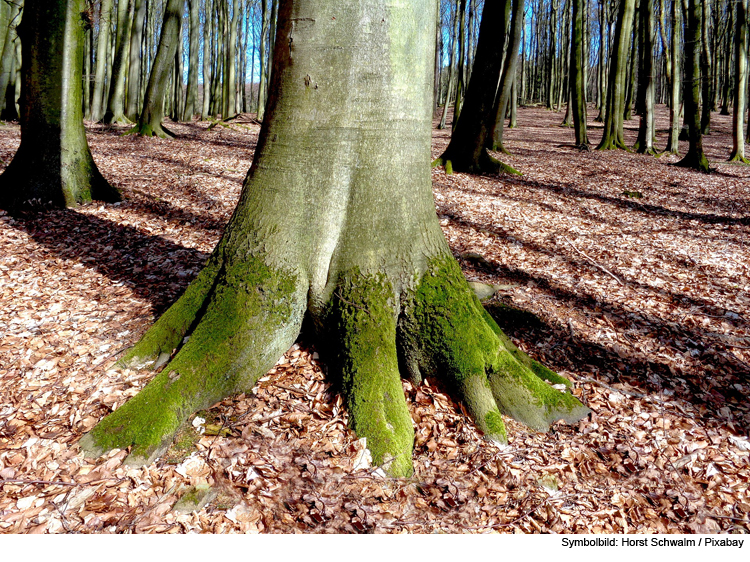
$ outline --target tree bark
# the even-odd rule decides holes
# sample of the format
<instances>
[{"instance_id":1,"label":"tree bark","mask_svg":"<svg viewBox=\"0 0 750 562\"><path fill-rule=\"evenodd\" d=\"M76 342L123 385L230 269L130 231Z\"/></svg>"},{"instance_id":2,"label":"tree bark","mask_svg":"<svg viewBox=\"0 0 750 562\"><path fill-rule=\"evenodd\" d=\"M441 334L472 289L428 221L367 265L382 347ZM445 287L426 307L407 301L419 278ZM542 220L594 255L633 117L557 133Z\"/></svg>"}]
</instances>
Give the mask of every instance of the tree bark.
<instances>
[{"instance_id":1,"label":"tree bark","mask_svg":"<svg viewBox=\"0 0 750 562\"><path fill-rule=\"evenodd\" d=\"M136 120L140 111L141 71L142 46L147 5L145 0L135 0L134 9L134 19L132 28L129 52L129 64L127 86L127 96L126 117L132 121Z\"/></svg>"},{"instance_id":2,"label":"tree bark","mask_svg":"<svg viewBox=\"0 0 750 562\"><path fill-rule=\"evenodd\" d=\"M104 102L104 89L106 80L107 62L109 58L109 50L111 39L110 35L111 25L111 15L113 4L113 0L101 0L100 8L99 27L99 32L96 51L96 63L94 87L92 97L92 104L89 115L89 119L93 121L98 121L102 118Z\"/></svg>"},{"instance_id":3,"label":"tree bark","mask_svg":"<svg viewBox=\"0 0 750 562\"><path fill-rule=\"evenodd\" d=\"M515 79L520 41L524 16L524 0L512 0L512 20L506 53L497 94L491 136L488 140L487 149L508 153L503 144L503 136L504 124L513 85ZM506 0L504 3L510 7L511 3ZM505 15L506 22L509 16Z\"/></svg>"},{"instance_id":4,"label":"tree bark","mask_svg":"<svg viewBox=\"0 0 750 562\"><path fill-rule=\"evenodd\" d=\"M157 136L163 138L169 138L175 136L162 125L165 99L168 91L168 79L173 66L179 39L179 29L185 0L169 0L165 6L163 23L157 53L152 66L141 113L137 123L130 132L145 136Z\"/></svg>"},{"instance_id":5,"label":"tree bark","mask_svg":"<svg viewBox=\"0 0 750 562\"><path fill-rule=\"evenodd\" d=\"M13 159L0 178L0 207L12 213L42 210L55 207L72 207L94 200L119 201L119 194L101 175L93 160L87 142L83 125L81 76L83 65L83 46L85 25L83 0L27 0L22 21L18 29L23 49L21 119L21 144Z\"/></svg>"},{"instance_id":6,"label":"tree bark","mask_svg":"<svg viewBox=\"0 0 750 562\"><path fill-rule=\"evenodd\" d=\"M701 97L702 101L701 110L701 131L702 135L706 135L710 134L712 99L711 58L711 54L709 37L711 6L710 0L701 0L702 12L701 23L702 31L701 54Z\"/></svg>"},{"instance_id":7,"label":"tree bark","mask_svg":"<svg viewBox=\"0 0 750 562\"><path fill-rule=\"evenodd\" d=\"M8 96L6 95L8 88L14 84L13 75L15 71L14 64L16 50L17 34L17 26L21 19L21 12L22 2L9 4L8 23L9 27L5 35L2 54L0 61L0 103L2 106L0 109L0 116L4 119L8 119L6 109ZM15 113L15 107L12 112Z\"/></svg>"},{"instance_id":8,"label":"tree bark","mask_svg":"<svg viewBox=\"0 0 750 562\"><path fill-rule=\"evenodd\" d=\"M733 147L729 160L749 163L745 155L744 120L748 86L748 25L747 20L748 0L738 0L737 5L737 14L736 18L734 71L736 83L735 88L735 101L733 111L733 125L732 129Z\"/></svg>"},{"instance_id":9,"label":"tree bark","mask_svg":"<svg viewBox=\"0 0 750 562\"><path fill-rule=\"evenodd\" d=\"M471 173L495 173L502 170L511 173L520 174L516 170L490 156L486 148L487 144L491 139L496 93L501 67L505 37L497 37L501 30L507 29L510 0L484 5L475 60L475 72L467 90L464 112L459 118L452 135L450 143L443 154L433 162L433 166L444 165L447 175L457 171Z\"/></svg>"},{"instance_id":10,"label":"tree bark","mask_svg":"<svg viewBox=\"0 0 750 562\"><path fill-rule=\"evenodd\" d=\"M597 147L598 151L618 148L627 149L624 140L625 82L627 70L628 50L633 22L635 0L622 0L613 43L605 107L604 128L602 139Z\"/></svg>"},{"instance_id":11,"label":"tree bark","mask_svg":"<svg viewBox=\"0 0 750 562\"><path fill-rule=\"evenodd\" d=\"M584 0L573 0L572 52L571 104L573 123L575 130L576 144L579 148L588 149L589 142L587 132L587 122L584 70L586 63L584 59L583 30L584 19L583 14Z\"/></svg>"},{"instance_id":12,"label":"tree bark","mask_svg":"<svg viewBox=\"0 0 750 562\"><path fill-rule=\"evenodd\" d=\"M701 27L701 6L699 0L687 0L687 22L685 34L685 82L684 89L685 111L685 120L688 124L689 144L689 151L677 165L692 168L705 173L711 171L703 149L702 140L700 105L701 87L700 70L701 44L702 40Z\"/></svg>"},{"instance_id":13,"label":"tree bark","mask_svg":"<svg viewBox=\"0 0 750 562\"><path fill-rule=\"evenodd\" d=\"M654 0L640 0L640 24L639 28L640 40L640 47L639 52L640 58L638 88L638 104L640 108L640 120L638 137L634 149L637 153L656 155L653 143L655 134L654 123L654 110L655 98L653 74L653 52L655 40L654 17Z\"/></svg>"},{"instance_id":14,"label":"tree bark","mask_svg":"<svg viewBox=\"0 0 750 562\"><path fill-rule=\"evenodd\" d=\"M671 58L671 64L673 75L673 80L671 85L670 102L670 131L666 151L675 154L679 154L680 114L680 79L681 73L680 62L682 19L682 11L680 5L681 0L672 0L671 13L672 17Z\"/></svg>"},{"instance_id":15,"label":"tree bark","mask_svg":"<svg viewBox=\"0 0 750 562\"><path fill-rule=\"evenodd\" d=\"M198 88L199 64L200 32L200 0L189 0L189 58L188 79L186 95L185 109L181 119L184 121L190 121L197 112Z\"/></svg>"},{"instance_id":16,"label":"tree bark","mask_svg":"<svg viewBox=\"0 0 750 562\"><path fill-rule=\"evenodd\" d=\"M134 13L134 0L119 0L118 5L115 57L112 69L112 74L106 112L102 120L105 123L118 123L129 124L132 122L125 116L125 87L127 67L127 57L130 43L131 25Z\"/></svg>"},{"instance_id":17,"label":"tree bark","mask_svg":"<svg viewBox=\"0 0 750 562\"><path fill-rule=\"evenodd\" d=\"M566 381L519 352L486 313L468 285L443 236L434 209L429 166L431 131L435 3L429 0L394 3L383 0L340 1L282 0L267 116L262 125L255 159L246 179L238 207L203 272L120 363L143 366L179 348L162 372L136 396L98 424L79 444L89 455L132 446L130 464L147 462L165 450L176 431L191 413L234 393L249 391L296 340L304 317L309 318L323 359L343 392L352 428L365 439L375 461L395 477L412 474L413 428L399 377L406 376L417 383L424 375L443 380L490 439L507 442L501 410L540 431L559 418L574 421L589 413L571 394L556 390L541 379L560 384Z\"/></svg>"}]
</instances>

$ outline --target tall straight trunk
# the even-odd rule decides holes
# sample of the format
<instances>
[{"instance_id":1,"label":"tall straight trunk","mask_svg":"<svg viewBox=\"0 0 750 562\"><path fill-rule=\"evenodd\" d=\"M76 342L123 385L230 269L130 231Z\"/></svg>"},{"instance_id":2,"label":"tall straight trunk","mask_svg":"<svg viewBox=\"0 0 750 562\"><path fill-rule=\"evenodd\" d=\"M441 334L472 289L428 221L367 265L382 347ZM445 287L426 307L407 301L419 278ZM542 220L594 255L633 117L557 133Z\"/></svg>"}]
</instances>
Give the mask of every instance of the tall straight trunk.
<instances>
[{"instance_id":1,"label":"tall straight trunk","mask_svg":"<svg viewBox=\"0 0 750 562\"><path fill-rule=\"evenodd\" d=\"M637 67L636 63L638 59L638 38L639 18L634 18L632 32L632 38L630 43L629 72L629 77L626 81L625 96L624 113L623 117L625 121L632 119L632 113L634 93L637 81L636 75ZM641 0L636 0L637 7Z\"/></svg>"},{"instance_id":2,"label":"tall straight trunk","mask_svg":"<svg viewBox=\"0 0 750 562\"><path fill-rule=\"evenodd\" d=\"M257 119L261 121L264 119L267 94L267 79L268 75L267 64L267 51L270 22L270 11L268 3L273 0L261 0L261 14L262 20L260 42L260 64L259 83L258 100Z\"/></svg>"},{"instance_id":3,"label":"tall straight trunk","mask_svg":"<svg viewBox=\"0 0 750 562\"><path fill-rule=\"evenodd\" d=\"M671 13L672 19L670 56L673 75L674 78L671 85L670 100L670 131L667 144L666 151L675 154L679 154L680 112L680 95L681 87L680 78L681 74L680 61L682 21L682 10L680 4L682 0L671 0Z\"/></svg>"},{"instance_id":4,"label":"tall straight trunk","mask_svg":"<svg viewBox=\"0 0 750 562\"><path fill-rule=\"evenodd\" d=\"M732 67L733 54L736 54L736 36L734 41L732 41L733 35L731 31L737 27L734 18L735 11L734 8L734 1L727 8L728 23L727 21L727 33L725 34L724 49L724 61L723 84L722 106L721 115L730 115L729 110L732 85L730 70Z\"/></svg>"},{"instance_id":5,"label":"tall straight trunk","mask_svg":"<svg viewBox=\"0 0 750 562\"><path fill-rule=\"evenodd\" d=\"M0 206L12 213L47 209L53 207L73 207L96 199L108 201L119 201L119 194L101 175L91 155L87 142L83 123L81 78L83 63L83 46L85 26L83 0L27 0L24 9L23 20L18 29L23 48L21 120L21 144L13 159L0 178Z\"/></svg>"},{"instance_id":6,"label":"tall straight trunk","mask_svg":"<svg viewBox=\"0 0 750 562\"><path fill-rule=\"evenodd\" d=\"M749 163L745 156L745 143L744 126L745 108L747 104L748 78L748 0L738 0L737 5L737 10L735 34L735 59L734 72L736 81L735 90L735 101L733 110L733 125L732 129L733 147L729 160Z\"/></svg>"},{"instance_id":7,"label":"tall straight trunk","mask_svg":"<svg viewBox=\"0 0 750 562\"><path fill-rule=\"evenodd\" d=\"M184 0L168 0L164 10L164 17L157 52L150 73L142 110L137 123L130 132L146 136L158 136L163 138L175 136L162 125L165 100L168 90L168 79L175 61L175 55L180 38L179 32Z\"/></svg>"},{"instance_id":8,"label":"tall straight trunk","mask_svg":"<svg viewBox=\"0 0 750 562\"><path fill-rule=\"evenodd\" d=\"M687 22L685 36L685 85L684 89L685 111L685 120L688 124L689 144L688 152L678 165L695 169L706 173L711 170L703 149L700 117L700 97L701 93L700 64L702 36L701 29L701 9L700 0L687 0Z\"/></svg>"},{"instance_id":9,"label":"tall straight trunk","mask_svg":"<svg viewBox=\"0 0 750 562\"><path fill-rule=\"evenodd\" d=\"M132 121L136 120L140 111L141 89L141 80L142 58L143 54L142 47L147 9L147 4L146 0L134 0L134 20L133 20L129 51L129 63L127 85L127 102L125 114L128 119Z\"/></svg>"},{"instance_id":10,"label":"tall straight trunk","mask_svg":"<svg viewBox=\"0 0 750 562\"><path fill-rule=\"evenodd\" d=\"M607 53L607 42L605 42L605 34L608 27L608 12L605 5L606 0L600 0L599 5L600 14L599 43L598 82L598 96L597 107L599 111L599 115L595 119L596 122L603 122L606 110L607 88L607 61L606 57Z\"/></svg>"},{"instance_id":11,"label":"tall straight trunk","mask_svg":"<svg viewBox=\"0 0 750 562\"><path fill-rule=\"evenodd\" d=\"M548 38L549 44L549 60L548 71L546 77L546 98L547 102L546 104L548 109L553 109L554 97L555 75L557 51L556 52L557 40L557 11L559 7L559 0L550 0L550 12Z\"/></svg>"},{"instance_id":12,"label":"tall straight trunk","mask_svg":"<svg viewBox=\"0 0 750 562\"><path fill-rule=\"evenodd\" d=\"M132 123L125 115L125 87L127 68L127 60L130 43L131 25L134 13L134 0L118 0L115 58L112 68L112 75L106 111L102 120L105 123Z\"/></svg>"},{"instance_id":13,"label":"tall straight trunk","mask_svg":"<svg viewBox=\"0 0 750 562\"><path fill-rule=\"evenodd\" d=\"M444 165L446 173L450 174L454 171L474 173L506 171L518 174L517 171L493 158L487 151L486 146L491 137L497 87L500 76L505 37L498 37L498 33L507 28L510 0L485 4L481 22L475 61L475 70L472 74L472 79L467 89L464 111L458 119L449 144L444 153L433 162L433 166Z\"/></svg>"},{"instance_id":14,"label":"tall straight trunk","mask_svg":"<svg viewBox=\"0 0 750 562\"><path fill-rule=\"evenodd\" d=\"M16 55L17 31L17 26L21 20L21 12L22 2L9 4L8 23L9 27L5 35L3 44L2 57L0 60L0 117L6 120L6 102L9 85L14 85L14 63Z\"/></svg>"},{"instance_id":15,"label":"tall straight trunk","mask_svg":"<svg viewBox=\"0 0 750 562\"><path fill-rule=\"evenodd\" d=\"M526 14L524 10L523 16L522 31L521 65L520 80L520 86L519 91L521 102L525 103L527 96L527 72L526 65L527 67L526 44Z\"/></svg>"},{"instance_id":16,"label":"tall straight trunk","mask_svg":"<svg viewBox=\"0 0 750 562\"><path fill-rule=\"evenodd\" d=\"M611 55L611 59L605 107L604 128L602 139L597 147L598 150L605 150L617 148L627 149L624 139L625 83L628 67L627 62L634 12L635 0L621 0Z\"/></svg>"},{"instance_id":17,"label":"tall straight trunk","mask_svg":"<svg viewBox=\"0 0 750 562\"><path fill-rule=\"evenodd\" d=\"M492 125L492 133L487 140L487 149L508 153L503 144L503 136L504 124L513 85L515 79L521 34L524 17L524 0L512 0L512 21L508 41L508 45L497 94ZM503 0L505 11L504 19L506 23L510 17L508 13L511 9L511 1Z\"/></svg>"},{"instance_id":18,"label":"tall straight trunk","mask_svg":"<svg viewBox=\"0 0 750 562\"><path fill-rule=\"evenodd\" d=\"M446 99L438 129L445 129L448 111L451 102L451 96L456 76L457 59L456 50L458 47L458 24L459 26L458 10L455 11L453 18L453 33L451 37L449 63L449 75L447 89ZM454 115L454 123L457 117Z\"/></svg>"},{"instance_id":19,"label":"tall straight trunk","mask_svg":"<svg viewBox=\"0 0 750 562\"><path fill-rule=\"evenodd\" d=\"M231 17L227 12L225 20L228 27L228 32L225 38L226 42L224 52L225 56L224 63L225 76L224 85L224 93L225 105L222 111L222 117L225 119L236 116L236 65L235 67L237 48L236 49L237 39L238 18L239 4L238 0L232 0L231 4L232 12ZM224 3L229 7L229 0Z\"/></svg>"},{"instance_id":20,"label":"tall straight trunk","mask_svg":"<svg viewBox=\"0 0 750 562\"><path fill-rule=\"evenodd\" d=\"M133 447L127 462L144 464L161 453L191 413L235 393L250 391L297 338L306 317L331 377L342 390L352 430L366 441L373 460L394 476L411 476L414 432L400 377L417 383L427 376L449 389L489 440L508 442L501 411L542 432L558 419L574 422L591 412L574 397L550 384L570 386L570 382L531 359L512 344L472 293L444 238L435 213L429 172L435 7L433 0L336 2L282 0L267 118L261 129L256 156L232 219L207 265L183 295L121 361L142 366L179 348L167 366L136 396L99 423L79 444L87 454L100 454L112 448ZM366 32L377 21L377 33Z\"/></svg>"},{"instance_id":21,"label":"tall straight trunk","mask_svg":"<svg viewBox=\"0 0 750 562\"><path fill-rule=\"evenodd\" d=\"M639 33L640 37L640 47L639 52L640 58L638 90L639 104L641 108L639 131L637 140L634 149L639 153L655 155L653 143L655 133L654 124L654 110L655 98L653 74L653 52L655 40L654 17L654 0L640 0L641 4L639 13L640 17Z\"/></svg>"},{"instance_id":22,"label":"tall straight trunk","mask_svg":"<svg viewBox=\"0 0 750 562\"><path fill-rule=\"evenodd\" d=\"M212 20L211 16L212 12L212 0L205 0L205 8L203 30L203 49L202 72L203 76L202 93L202 105L201 114L202 118L206 118L210 113L212 76L211 59L211 43L210 39L213 35Z\"/></svg>"},{"instance_id":23,"label":"tall straight trunk","mask_svg":"<svg viewBox=\"0 0 750 562\"><path fill-rule=\"evenodd\" d=\"M584 70L586 63L584 59L583 31L584 21L583 12L584 0L572 0L573 6L572 44L571 85L571 105L573 124L575 129L576 145L580 148L587 149L589 144L587 132L587 122Z\"/></svg>"},{"instance_id":24,"label":"tall straight trunk","mask_svg":"<svg viewBox=\"0 0 750 562\"><path fill-rule=\"evenodd\" d=\"M200 32L200 0L189 0L189 55L188 79L186 95L185 108L182 118L183 121L190 121L197 112L199 64Z\"/></svg>"},{"instance_id":25,"label":"tall straight trunk","mask_svg":"<svg viewBox=\"0 0 750 562\"><path fill-rule=\"evenodd\" d=\"M96 64L94 86L92 97L92 104L89 116L89 120L98 121L102 118L104 110L104 97L107 68L111 39L110 35L113 0L101 0L99 23L99 32L96 51Z\"/></svg>"},{"instance_id":26,"label":"tall straight trunk","mask_svg":"<svg viewBox=\"0 0 750 562\"><path fill-rule=\"evenodd\" d=\"M701 131L702 135L708 135L710 130L712 99L711 60L710 39L709 35L711 7L711 0L701 0L702 12L701 16L702 37L700 62L701 60L701 96L702 100L701 121Z\"/></svg>"},{"instance_id":27,"label":"tall straight trunk","mask_svg":"<svg viewBox=\"0 0 750 562\"><path fill-rule=\"evenodd\" d=\"M433 112L436 112L440 103L442 70L441 66L442 56L442 36L440 7L439 6L437 14L435 45L434 76L433 79Z\"/></svg>"},{"instance_id":28,"label":"tall straight trunk","mask_svg":"<svg viewBox=\"0 0 750 562\"><path fill-rule=\"evenodd\" d=\"M465 82L465 70L466 56L465 33L466 0L459 0L459 7L457 17L459 21L458 48L457 82L454 109L454 114L452 124L452 129L454 132L461 112L464 94Z\"/></svg>"},{"instance_id":29,"label":"tall straight trunk","mask_svg":"<svg viewBox=\"0 0 750 562\"><path fill-rule=\"evenodd\" d=\"M511 129L517 128L517 114L518 92L518 77L513 81L511 90L510 107L508 128Z\"/></svg>"}]
</instances>

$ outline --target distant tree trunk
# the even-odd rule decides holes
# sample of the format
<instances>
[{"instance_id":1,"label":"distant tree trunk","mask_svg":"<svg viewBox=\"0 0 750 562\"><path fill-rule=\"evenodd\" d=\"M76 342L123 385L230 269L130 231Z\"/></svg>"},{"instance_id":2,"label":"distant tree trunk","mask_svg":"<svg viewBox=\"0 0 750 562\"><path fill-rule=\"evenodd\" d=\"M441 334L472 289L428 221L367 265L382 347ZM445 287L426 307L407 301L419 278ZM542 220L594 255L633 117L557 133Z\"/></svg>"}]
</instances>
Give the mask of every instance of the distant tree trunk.
<instances>
[{"instance_id":1,"label":"distant tree trunk","mask_svg":"<svg viewBox=\"0 0 750 562\"><path fill-rule=\"evenodd\" d=\"M165 100L168 90L168 79L174 63L178 44L180 40L179 32L184 0L168 0L165 7L163 23L157 53L152 66L143 105L143 109L135 126L130 132L146 136L157 136L163 138L173 137L175 135L162 126L162 121L165 113L164 108Z\"/></svg>"},{"instance_id":2,"label":"distant tree trunk","mask_svg":"<svg viewBox=\"0 0 750 562\"><path fill-rule=\"evenodd\" d=\"M573 123L575 129L576 145L580 148L588 148L589 142L587 132L587 119L584 74L584 66L586 62L584 58L583 31L584 17L583 10L585 0L573 0L572 50L571 104Z\"/></svg>"},{"instance_id":3,"label":"distant tree trunk","mask_svg":"<svg viewBox=\"0 0 750 562\"><path fill-rule=\"evenodd\" d=\"M605 4L605 0L599 0L599 51L598 74L598 89L597 106L599 113L594 122L603 122L606 110L607 82L607 67L606 50L607 44L605 38L605 32L609 24L607 16L608 13Z\"/></svg>"},{"instance_id":4,"label":"distant tree trunk","mask_svg":"<svg viewBox=\"0 0 750 562\"><path fill-rule=\"evenodd\" d=\"M733 55L737 41L732 41L732 30L736 28L736 24L734 18L733 2L727 6L727 13L728 19L723 48L724 55L723 60L723 89L721 115L730 115L729 111L731 92L732 88L731 73Z\"/></svg>"},{"instance_id":5,"label":"distant tree trunk","mask_svg":"<svg viewBox=\"0 0 750 562\"><path fill-rule=\"evenodd\" d=\"M701 93L700 64L702 34L701 33L701 11L700 0L687 0L688 4L685 43L685 87L684 91L685 109L685 119L688 125L689 141L689 148L688 152L678 165L695 169L702 172L710 172L710 166L703 150L700 117L700 97Z\"/></svg>"},{"instance_id":6,"label":"distant tree trunk","mask_svg":"<svg viewBox=\"0 0 750 562\"><path fill-rule=\"evenodd\" d=\"M634 13L635 0L622 0L620 7L613 44L606 100L603 137L597 149L604 150L619 148L627 150L624 140L623 122L625 107L625 82L627 70L627 60Z\"/></svg>"},{"instance_id":7,"label":"distant tree trunk","mask_svg":"<svg viewBox=\"0 0 750 562\"><path fill-rule=\"evenodd\" d=\"M737 11L735 37L735 48L734 71L736 83L735 87L732 136L733 140L733 150L728 161L739 161L745 163L749 163L745 156L744 121L748 87L748 25L747 20L748 0L738 0L737 5Z\"/></svg>"},{"instance_id":8,"label":"distant tree trunk","mask_svg":"<svg viewBox=\"0 0 750 562\"><path fill-rule=\"evenodd\" d=\"M456 51L458 40L458 27L459 23L458 12L456 11L453 17L453 34L451 35L449 65L449 75L446 98L440 122L438 126L439 129L444 129L446 126L447 115L450 104L453 87L455 80L457 62ZM454 121L456 120L456 116L454 114Z\"/></svg>"},{"instance_id":9,"label":"distant tree trunk","mask_svg":"<svg viewBox=\"0 0 750 562\"><path fill-rule=\"evenodd\" d=\"M454 132L461 112L464 94L465 80L466 49L465 42L465 28L466 0L459 0L459 11L457 17L459 21L458 48L458 55L457 78L456 94L454 108L454 112L452 124L452 129Z\"/></svg>"},{"instance_id":10,"label":"distant tree trunk","mask_svg":"<svg viewBox=\"0 0 750 562\"><path fill-rule=\"evenodd\" d=\"M680 4L681 0L672 0L671 10L672 20L672 31L670 55L673 78L671 86L670 101L670 131L666 151L675 154L679 154L680 114L680 78L681 74L680 61L682 18L682 10Z\"/></svg>"},{"instance_id":11,"label":"distant tree trunk","mask_svg":"<svg viewBox=\"0 0 750 562\"><path fill-rule=\"evenodd\" d=\"M502 163L490 156L486 149L486 145L492 133L491 129L497 86L501 68L504 39L498 38L498 32L507 28L507 15L509 11L506 5L510 0L499 2L486 3L483 11L472 77L467 90L463 113L459 118L449 144L442 156L434 161L432 165L444 165L447 175L454 171L474 173L506 171L518 174L513 168Z\"/></svg>"},{"instance_id":12,"label":"distant tree trunk","mask_svg":"<svg viewBox=\"0 0 750 562\"><path fill-rule=\"evenodd\" d=\"M638 18L634 17L632 31L632 38L629 44L629 78L626 79L624 111L623 119L627 121L632 119L633 100L637 82L636 72L637 68L636 62L638 59L638 33L639 23ZM637 7L640 0L636 0Z\"/></svg>"},{"instance_id":13,"label":"distant tree trunk","mask_svg":"<svg viewBox=\"0 0 750 562\"><path fill-rule=\"evenodd\" d=\"M9 27L5 36L3 44L2 57L0 60L0 105L2 108L0 111L0 117L5 120L8 120L8 106L16 103L8 104L6 100L8 99L7 93L10 85L15 90L14 81L15 66L17 35L17 27L21 18L21 9L22 3L11 3L9 7L8 20ZM12 113L15 113L15 107L12 107Z\"/></svg>"},{"instance_id":14,"label":"distant tree trunk","mask_svg":"<svg viewBox=\"0 0 750 562\"><path fill-rule=\"evenodd\" d=\"M259 85L258 100L257 119L262 121L265 114L265 110L267 91L268 66L267 59L267 38L269 34L270 20L270 12L268 4L270 0L262 0L261 4L262 22L260 40L260 64Z\"/></svg>"},{"instance_id":15,"label":"distant tree trunk","mask_svg":"<svg viewBox=\"0 0 750 562\"><path fill-rule=\"evenodd\" d=\"M639 33L640 37L640 46L639 53L640 57L638 89L638 104L640 108L640 121L638 137L634 149L639 153L655 155L653 142L655 134L654 125L654 110L655 98L653 74L653 52L655 40L654 17L654 0L640 0L641 4L639 13L640 17Z\"/></svg>"},{"instance_id":16,"label":"distant tree trunk","mask_svg":"<svg viewBox=\"0 0 750 562\"><path fill-rule=\"evenodd\" d=\"M111 28L111 15L113 4L113 0L101 0L99 24L99 32L96 51L96 63L94 87L92 99L92 104L89 116L90 120L95 121L101 120L103 114L104 96L107 68L107 63L110 56L109 51L111 40L110 32Z\"/></svg>"},{"instance_id":17,"label":"distant tree trunk","mask_svg":"<svg viewBox=\"0 0 750 562\"><path fill-rule=\"evenodd\" d=\"M236 53L239 4L238 0L232 0L231 4L232 10L231 17L227 12L225 20L229 28L226 38L224 67L225 68L224 91L223 97L225 101L225 105L222 110L222 118L227 119L236 116L236 87L237 83L236 76ZM226 0L226 5L228 9L230 5L229 0Z\"/></svg>"},{"instance_id":18,"label":"distant tree trunk","mask_svg":"<svg viewBox=\"0 0 750 562\"><path fill-rule=\"evenodd\" d=\"M710 134L712 99L711 58L711 54L709 36L711 8L710 0L701 0L702 11L701 26L702 26L701 61L701 95L702 101L701 124L701 131L702 135L706 135Z\"/></svg>"},{"instance_id":19,"label":"distant tree trunk","mask_svg":"<svg viewBox=\"0 0 750 562\"><path fill-rule=\"evenodd\" d=\"M13 159L0 178L0 207L12 213L40 210L55 207L73 207L92 200L117 201L120 195L100 174L89 150L83 125L81 76L83 65L83 46L85 25L83 0L27 0L22 21L18 29L22 42L24 64L22 68L21 144Z\"/></svg>"},{"instance_id":20,"label":"distant tree trunk","mask_svg":"<svg viewBox=\"0 0 750 562\"><path fill-rule=\"evenodd\" d=\"M205 9L203 29L203 65L202 106L201 115L204 119L210 114L211 100L212 68L211 65L211 44L210 39L213 33L211 15L212 11L211 0L205 0Z\"/></svg>"},{"instance_id":21,"label":"distant tree trunk","mask_svg":"<svg viewBox=\"0 0 750 562\"><path fill-rule=\"evenodd\" d=\"M518 77L517 76L512 85L511 94L510 112L508 128L510 129L517 128L517 117L518 89L517 85L518 81Z\"/></svg>"},{"instance_id":22,"label":"distant tree trunk","mask_svg":"<svg viewBox=\"0 0 750 562\"><path fill-rule=\"evenodd\" d=\"M130 44L131 24L133 20L134 0L119 0L118 5L115 57L112 68L112 73L106 111L102 120L105 123L132 123L125 115L125 86L127 66L127 57Z\"/></svg>"},{"instance_id":23,"label":"distant tree trunk","mask_svg":"<svg viewBox=\"0 0 750 562\"><path fill-rule=\"evenodd\" d=\"M487 149L508 153L503 144L503 135L504 123L507 112L513 84L515 79L524 12L524 0L512 0L512 22L510 30L507 49L496 99L492 129L492 135L488 138ZM505 1L506 9L510 8L510 2ZM507 22L510 15L506 14L504 18Z\"/></svg>"},{"instance_id":24,"label":"distant tree trunk","mask_svg":"<svg viewBox=\"0 0 750 562\"><path fill-rule=\"evenodd\" d=\"M182 116L182 121L190 121L197 112L198 88L199 62L200 32L200 0L189 0L189 59L188 78L185 107L185 110Z\"/></svg>"},{"instance_id":25,"label":"distant tree trunk","mask_svg":"<svg viewBox=\"0 0 750 562\"><path fill-rule=\"evenodd\" d=\"M146 0L135 0L134 9L134 18L130 40L129 57L129 65L127 85L127 98L126 115L129 120L134 121L138 118L140 110L141 91L142 47L147 6Z\"/></svg>"}]
</instances>

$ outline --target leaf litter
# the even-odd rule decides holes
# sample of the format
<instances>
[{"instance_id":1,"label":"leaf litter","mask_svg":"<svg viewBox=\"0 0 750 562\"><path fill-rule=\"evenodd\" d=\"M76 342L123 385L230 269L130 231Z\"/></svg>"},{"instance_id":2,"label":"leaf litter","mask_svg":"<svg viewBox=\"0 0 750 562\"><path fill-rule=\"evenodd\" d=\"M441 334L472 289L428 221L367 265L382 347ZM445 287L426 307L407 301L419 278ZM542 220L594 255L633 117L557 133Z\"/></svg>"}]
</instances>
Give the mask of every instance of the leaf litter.
<instances>
[{"instance_id":1,"label":"leaf litter","mask_svg":"<svg viewBox=\"0 0 750 562\"><path fill-rule=\"evenodd\" d=\"M103 417L139 391L154 373L110 368L197 275L233 211L257 140L259 126L208 129L208 123L173 124L176 141L122 136L122 129L87 123L93 155L106 177L126 195L123 203L54 211L37 218L14 219L0 214L0 510L1 533L378 532L746 533L750 529L749 468L750 283L749 278L750 168L725 164L732 122L717 113L704 146L718 171L708 176L671 166L676 156L656 158L620 152L580 152L573 147L573 131L558 127L562 115L537 108L520 108L518 129L506 130L507 162L525 173L523 177L451 175L433 169L436 208L446 235L469 280L491 285L498 291L487 305L517 345L574 382L574 392L594 411L575 426L557 425L543 435L507 419L510 444L501 448L483 439L462 409L430 381L404 387L415 427L414 478L391 480L369 462L365 442L349 431L342 399L327 383L316 353L304 340L294 345L250 393L229 398L196 415L163 459L141 469L123 466L126 451L116 450L99 460L84 459L76 442ZM0 127L0 160L9 163L20 141L17 125ZM217 495L200 510L174 509L176 503L209 486ZM439 155L449 139L447 132L434 130L433 156ZM659 108L659 142L667 127L664 108ZM634 141L637 123L626 123L626 137Z\"/></svg>"}]
</instances>

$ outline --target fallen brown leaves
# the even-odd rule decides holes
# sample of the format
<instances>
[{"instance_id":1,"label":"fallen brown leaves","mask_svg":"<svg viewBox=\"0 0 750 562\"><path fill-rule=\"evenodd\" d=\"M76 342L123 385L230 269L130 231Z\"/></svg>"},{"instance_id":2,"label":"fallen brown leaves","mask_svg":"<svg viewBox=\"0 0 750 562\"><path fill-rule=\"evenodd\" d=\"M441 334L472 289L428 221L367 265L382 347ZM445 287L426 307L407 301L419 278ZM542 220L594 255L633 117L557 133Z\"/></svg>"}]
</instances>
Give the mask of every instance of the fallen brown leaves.
<instances>
[{"instance_id":1,"label":"fallen brown leaves","mask_svg":"<svg viewBox=\"0 0 750 562\"><path fill-rule=\"evenodd\" d=\"M291 349L251 393L230 398L198 416L195 434L151 467L122 467L123 450L95 462L84 459L75 444L83 433L145 385L151 372L108 370L115 357L132 344L199 271L233 209L257 139L257 125L206 130L207 123L172 125L181 138L174 141L119 136L119 130L91 126L90 142L99 167L127 195L124 203L53 212L36 219L0 219L0 532L128 532L151 533L218 532L746 532L748 528L750 342L747 232L750 227L750 169L717 163L718 173L706 176L666 165L675 157L653 158L619 152L577 152L571 131L556 126L562 116L537 109L521 109L519 129L506 132L509 163L526 173L522 178L434 174L437 209L447 236L469 278L503 286L496 300L523 311L498 319L519 346L576 382L575 392L595 413L575 427L559 425L543 436L509 420L510 445L500 450L481 438L461 408L428 381L416 388L404 383L416 430L413 480L390 480L369 465L364 443L346 428L346 411L324 378L316 354L303 343ZM210 484L220 493L201 511L178 513L171 507L192 488ZM714 133L706 139L709 156L716 163L726 158L728 118L715 116ZM8 163L18 143L18 127L0 128L0 158ZM439 154L448 137L436 130L434 152Z\"/></svg>"}]
</instances>

